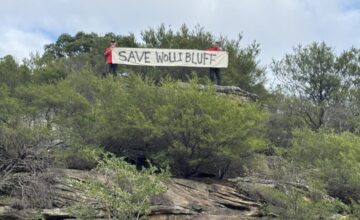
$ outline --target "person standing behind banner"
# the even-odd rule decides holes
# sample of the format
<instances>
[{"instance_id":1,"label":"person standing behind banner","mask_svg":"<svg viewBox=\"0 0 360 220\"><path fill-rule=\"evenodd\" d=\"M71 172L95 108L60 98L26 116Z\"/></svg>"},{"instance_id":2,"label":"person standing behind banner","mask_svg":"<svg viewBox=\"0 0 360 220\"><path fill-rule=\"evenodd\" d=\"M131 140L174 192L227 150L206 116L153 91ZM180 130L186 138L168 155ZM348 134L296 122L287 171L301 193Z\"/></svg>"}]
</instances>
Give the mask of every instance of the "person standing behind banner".
<instances>
[{"instance_id":1,"label":"person standing behind banner","mask_svg":"<svg viewBox=\"0 0 360 220\"><path fill-rule=\"evenodd\" d=\"M107 47L105 53L104 51L104 55L106 58L106 62L108 69L107 68L108 73L112 73L115 77L117 69L117 64L112 63L112 49L116 47L116 43L115 39L112 39L109 47Z\"/></svg>"},{"instance_id":2,"label":"person standing behind banner","mask_svg":"<svg viewBox=\"0 0 360 220\"><path fill-rule=\"evenodd\" d=\"M214 82L215 80L216 84L216 85L220 85L221 83L220 68L210 68L209 70L209 74L210 80ZM221 51L220 44L220 42L218 41L216 41L213 46L213 47L207 49L207 51Z\"/></svg>"}]
</instances>

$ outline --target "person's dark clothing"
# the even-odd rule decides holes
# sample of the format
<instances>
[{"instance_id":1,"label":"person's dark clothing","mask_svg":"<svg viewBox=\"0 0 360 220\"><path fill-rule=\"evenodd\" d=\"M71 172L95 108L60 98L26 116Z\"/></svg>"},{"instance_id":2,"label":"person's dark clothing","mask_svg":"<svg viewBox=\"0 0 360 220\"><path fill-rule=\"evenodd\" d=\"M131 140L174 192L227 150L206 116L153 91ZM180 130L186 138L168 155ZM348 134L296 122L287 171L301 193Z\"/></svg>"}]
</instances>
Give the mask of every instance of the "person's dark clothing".
<instances>
[{"instance_id":1,"label":"person's dark clothing","mask_svg":"<svg viewBox=\"0 0 360 220\"><path fill-rule=\"evenodd\" d=\"M221 79L220 72L220 68L210 68L209 71L209 76L211 81L216 82L216 85L221 85Z\"/></svg>"},{"instance_id":2,"label":"person's dark clothing","mask_svg":"<svg viewBox=\"0 0 360 220\"><path fill-rule=\"evenodd\" d=\"M221 74L220 68L210 68L209 70L209 74L210 80L216 83L216 85L220 85L221 83L221 78L220 74ZM221 51L220 47L218 47L214 46L214 47L209 48L206 50L211 51Z\"/></svg>"},{"instance_id":3,"label":"person's dark clothing","mask_svg":"<svg viewBox=\"0 0 360 220\"><path fill-rule=\"evenodd\" d=\"M107 64L108 68L108 73L113 73L111 74L116 75L117 68L117 64L109 63Z\"/></svg>"}]
</instances>

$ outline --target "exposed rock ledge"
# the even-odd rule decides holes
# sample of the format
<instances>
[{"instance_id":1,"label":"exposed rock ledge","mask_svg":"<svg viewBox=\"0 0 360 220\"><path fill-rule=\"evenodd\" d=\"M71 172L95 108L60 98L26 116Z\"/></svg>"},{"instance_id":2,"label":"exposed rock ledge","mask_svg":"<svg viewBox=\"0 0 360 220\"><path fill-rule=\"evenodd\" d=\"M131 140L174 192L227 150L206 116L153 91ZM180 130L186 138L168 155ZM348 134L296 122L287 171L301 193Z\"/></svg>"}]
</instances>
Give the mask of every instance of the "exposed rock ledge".
<instances>
[{"instance_id":1,"label":"exposed rock ledge","mask_svg":"<svg viewBox=\"0 0 360 220\"><path fill-rule=\"evenodd\" d=\"M195 219L199 220L206 219L249 219L259 216L259 204L253 201L249 198L237 192L237 191L234 187L216 183L202 183L194 180L178 179L171 179L167 192L153 200L154 205L152 215L150 219L154 220L157 219Z\"/></svg>"},{"instance_id":2,"label":"exposed rock ledge","mask_svg":"<svg viewBox=\"0 0 360 220\"><path fill-rule=\"evenodd\" d=\"M183 220L187 219L200 220L247 219L257 219L260 215L259 210L260 204L241 194L230 184L217 183L217 182L208 183L192 180L172 178L167 185L168 189L166 193L153 198L152 212L150 216L150 220ZM58 208L42 210L41 214L46 219L71 219L71 217L66 211L64 207L74 201L78 201L87 197L69 185L65 180L55 186L56 197L54 203ZM33 210L24 210L20 211L6 206L0 206L0 219L24 219L29 213L33 213ZM87 172L74 170L61 170L67 177L75 179L82 179L86 176Z\"/></svg>"},{"instance_id":3,"label":"exposed rock ledge","mask_svg":"<svg viewBox=\"0 0 360 220\"><path fill-rule=\"evenodd\" d=\"M251 93L236 86L229 86L215 85L215 89L217 93L217 94L232 95L238 98L249 101L257 101L259 98L257 94ZM179 82L179 83L181 86L186 88L186 87L190 85L187 83ZM205 86L200 84L198 85L199 89L205 89Z\"/></svg>"},{"instance_id":4,"label":"exposed rock ledge","mask_svg":"<svg viewBox=\"0 0 360 220\"><path fill-rule=\"evenodd\" d=\"M252 93L251 93L240 88L235 86L222 86L216 85L215 87L217 93L230 94L234 95L238 97L242 97L246 99L247 100L253 101L257 101L259 98L256 94Z\"/></svg>"}]
</instances>

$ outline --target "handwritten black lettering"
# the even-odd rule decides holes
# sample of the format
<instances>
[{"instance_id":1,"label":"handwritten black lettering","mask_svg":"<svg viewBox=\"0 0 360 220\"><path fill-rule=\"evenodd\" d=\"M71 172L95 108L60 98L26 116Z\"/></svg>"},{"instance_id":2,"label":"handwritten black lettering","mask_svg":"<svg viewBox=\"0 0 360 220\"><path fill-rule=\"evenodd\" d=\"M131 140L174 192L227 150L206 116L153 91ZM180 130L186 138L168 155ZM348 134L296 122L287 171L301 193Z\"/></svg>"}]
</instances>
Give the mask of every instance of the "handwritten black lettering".
<instances>
[{"instance_id":1,"label":"handwritten black lettering","mask_svg":"<svg viewBox=\"0 0 360 220\"><path fill-rule=\"evenodd\" d=\"M192 54L192 62L193 64L197 64L195 61L195 56L193 51Z\"/></svg>"},{"instance_id":2,"label":"handwritten black lettering","mask_svg":"<svg viewBox=\"0 0 360 220\"><path fill-rule=\"evenodd\" d=\"M211 55L205 52L204 55L204 64L205 66L208 59L209 61L209 57L207 56Z\"/></svg>"},{"instance_id":3,"label":"handwritten black lettering","mask_svg":"<svg viewBox=\"0 0 360 220\"><path fill-rule=\"evenodd\" d=\"M214 60L215 61L216 54L213 54L212 52L210 60L210 66Z\"/></svg>"},{"instance_id":4,"label":"handwritten black lettering","mask_svg":"<svg viewBox=\"0 0 360 220\"><path fill-rule=\"evenodd\" d=\"M126 62L139 65L143 64L148 65L154 65L158 64L162 66L169 64L171 66L176 66L175 64L190 66L213 66L218 64L217 60L220 53L210 52L212 51L188 50L190 51L182 50L165 50L161 49L157 50L148 49L148 50L135 49L133 50L117 50L117 58L118 62Z\"/></svg>"},{"instance_id":5,"label":"handwritten black lettering","mask_svg":"<svg viewBox=\"0 0 360 220\"><path fill-rule=\"evenodd\" d=\"M150 59L149 54L150 56L150 51L146 51L144 52L145 56L145 63L150 63Z\"/></svg>"},{"instance_id":6,"label":"handwritten black lettering","mask_svg":"<svg viewBox=\"0 0 360 220\"><path fill-rule=\"evenodd\" d=\"M157 63L163 63L163 56L162 56L157 52L155 52Z\"/></svg>"},{"instance_id":7,"label":"handwritten black lettering","mask_svg":"<svg viewBox=\"0 0 360 220\"><path fill-rule=\"evenodd\" d=\"M199 64L203 64L204 66L203 59L203 53L198 53L197 56L197 63Z\"/></svg>"},{"instance_id":8,"label":"handwritten black lettering","mask_svg":"<svg viewBox=\"0 0 360 220\"><path fill-rule=\"evenodd\" d=\"M144 54L142 51L141 56L139 56L138 51L135 51L136 57L139 62L141 62L144 56Z\"/></svg>"},{"instance_id":9,"label":"handwritten black lettering","mask_svg":"<svg viewBox=\"0 0 360 220\"><path fill-rule=\"evenodd\" d=\"M186 52L185 62L191 62L191 53L190 52Z\"/></svg>"},{"instance_id":10,"label":"handwritten black lettering","mask_svg":"<svg viewBox=\"0 0 360 220\"><path fill-rule=\"evenodd\" d=\"M176 54L174 51L173 53L169 52L169 62L173 63L174 62L176 61Z\"/></svg>"},{"instance_id":11,"label":"handwritten black lettering","mask_svg":"<svg viewBox=\"0 0 360 220\"><path fill-rule=\"evenodd\" d=\"M132 62L129 60L133 59L133 62L136 63L136 58L134 54L134 51L130 51L127 61L128 62Z\"/></svg>"},{"instance_id":12,"label":"handwritten black lettering","mask_svg":"<svg viewBox=\"0 0 360 220\"><path fill-rule=\"evenodd\" d=\"M162 53L164 61L164 62L168 62L169 60L169 55L167 54Z\"/></svg>"},{"instance_id":13,"label":"handwritten black lettering","mask_svg":"<svg viewBox=\"0 0 360 220\"><path fill-rule=\"evenodd\" d=\"M127 57L123 54L126 54L126 51L121 51L117 54L119 54L119 60L122 61L126 61L127 59Z\"/></svg>"}]
</instances>

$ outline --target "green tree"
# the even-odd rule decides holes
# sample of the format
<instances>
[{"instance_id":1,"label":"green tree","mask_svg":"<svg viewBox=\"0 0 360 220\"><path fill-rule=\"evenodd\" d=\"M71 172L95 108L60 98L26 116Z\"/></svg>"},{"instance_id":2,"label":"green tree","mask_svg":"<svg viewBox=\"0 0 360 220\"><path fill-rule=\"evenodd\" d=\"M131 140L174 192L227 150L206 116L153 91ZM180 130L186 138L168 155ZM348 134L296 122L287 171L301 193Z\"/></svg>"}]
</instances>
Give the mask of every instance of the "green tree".
<instances>
[{"instance_id":1,"label":"green tree","mask_svg":"<svg viewBox=\"0 0 360 220\"><path fill-rule=\"evenodd\" d=\"M283 90L279 88L271 93L271 97L266 102L267 108L269 112L269 119L266 126L266 134L268 138L274 146L279 147L291 147L292 134L293 130L297 128L302 128L307 126L302 117L304 116L299 113L299 105L301 105L301 101L297 97L293 97L285 95Z\"/></svg>"},{"instance_id":2,"label":"green tree","mask_svg":"<svg viewBox=\"0 0 360 220\"><path fill-rule=\"evenodd\" d=\"M225 84L238 86L243 89L247 91L253 92L259 95L260 99L264 99L267 97L268 93L264 86L265 78L265 67L262 67L259 63L258 57L260 53L260 45L255 41L251 44L245 47L241 47L241 41L243 36L239 34L238 39L234 40L230 40L224 37L223 44L223 49L228 52L229 56L229 64L228 68L224 69L222 72Z\"/></svg>"},{"instance_id":3,"label":"green tree","mask_svg":"<svg viewBox=\"0 0 360 220\"><path fill-rule=\"evenodd\" d=\"M354 49L347 50L337 56L334 52L332 48L323 43L315 43L305 47L299 46L295 48L293 54L287 54L281 61L273 62L272 68L273 72L283 80L282 85L286 90L286 93L297 97L302 104L298 105L299 111L303 116L304 121L313 129L318 129L322 127L327 127L331 125L331 118L336 118L336 112L344 112L349 104L349 93L358 83L360 74L359 61L359 51ZM340 127L341 121L339 121L334 126ZM344 107L339 110L338 105Z\"/></svg>"},{"instance_id":4,"label":"green tree","mask_svg":"<svg viewBox=\"0 0 360 220\"><path fill-rule=\"evenodd\" d=\"M86 98L72 89L65 81L62 81L57 84L45 84L41 85L35 84L31 84L24 86L19 86L16 90L15 95L17 102L21 107L22 114L21 117L23 123L27 123L29 126L36 125L42 125L47 126L47 128L53 131L54 138L63 140L63 141L67 140L69 135L64 133L64 134L60 139L60 132L64 130L68 131L76 129L79 127L71 127L76 124L72 121L77 121L80 123L90 110L90 105Z\"/></svg>"},{"instance_id":5,"label":"green tree","mask_svg":"<svg viewBox=\"0 0 360 220\"><path fill-rule=\"evenodd\" d=\"M88 110L71 115L67 115L67 119L57 120L58 126L62 127L65 135L75 137L82 143L98 145L139 165L149 159L157 165L170 165L174 174L178 176L193 176L205 171L221 178L230 170L241 169L240 161L244 161L254 155L255 151L267 147L267 142L261 133L262 126L266 119L266 113L259 108L258 104L242 102L238 100L217 95L213 86L209 85L202 89L198 86L197 81L192 81L189 85L177 81L163 80L159 86L152 80L134 76L126 78L119 78L107 77L103 79L84 77L80 81L76 76L67 78L66 82L88 100L86 103L91 105ZM61 95L66 101L67 92ZM61 115L63 110L56 113Z\"/></svg>"},{"instance_id":6,"label":"green tree","mask_svg":"<svg viewBox=\"0 0 360 220\"><path fill-rule=\"evenodd\" d=\"M0 84L0 124L4 124L9 126L13 125L17 125L21 121L20 118L23 113L22 107L19 102L16 98L12 97L8 87L4 84Z\"/></svg>"},{"instance_id":7,"label":"green tree","mask_svg":"<svg viewBox=\"0 0 360 220\"><path fill-rule=\"evenodd\" d=\"M0 59L0 84L4 84L12 91L14 90L16 86L27 83L30 81L30 73L29 69L25 66L23 65L19 65L11 55L8 55Z\"/></svg>"},{"instance_id":8,"label":"green tree","mask_svg":"<svg viewBox=\"0 0 360 220\"><path fill-rule=\"evenodd\" d=\"M113 38L117 41L119 46L126 47L138 47L138 43L136 42L135 35L130 33L129 35L116 35L113 33L107 33L103 36L99 36L98 34L94 33L89 33L79 32L73 36L66 33L60 35L56 42L51 44L45 45L45 51L43 59L48 60L53 60L55 59L60 60L64 63L66 68L78 71L82 69L90 69L100 75L105 72L105 59L103 54L111 39ZM48 65L52 63L47 63Z\"/></svg>"},{"instance_id":9,"label":"green tree","mask_svg":"<svg viewBox=\"0 0 360 220\"><path fill-rule=\"evenodd\" d=\"M264 149L267 145L266 139L260 134L261 127L266 118L266 114L260 110L255 104L238 101L240 100L217 96L213 87L209 86L200 91L196 81L192 81L190 85L184 87L180 84L168 83L163 85L164 93L164 103L156 109L156 125L160 125L166 139L165 146L156 154L165 156L171 165L174 174L184 176L192 176L202 172L214 174L219 178L223 178L232 167L236 161L241 160L254 154L255 150Z\"/></svg>"}]
</instances>

